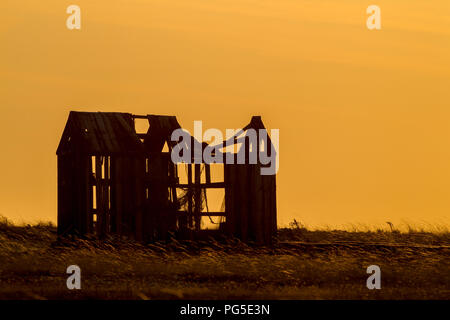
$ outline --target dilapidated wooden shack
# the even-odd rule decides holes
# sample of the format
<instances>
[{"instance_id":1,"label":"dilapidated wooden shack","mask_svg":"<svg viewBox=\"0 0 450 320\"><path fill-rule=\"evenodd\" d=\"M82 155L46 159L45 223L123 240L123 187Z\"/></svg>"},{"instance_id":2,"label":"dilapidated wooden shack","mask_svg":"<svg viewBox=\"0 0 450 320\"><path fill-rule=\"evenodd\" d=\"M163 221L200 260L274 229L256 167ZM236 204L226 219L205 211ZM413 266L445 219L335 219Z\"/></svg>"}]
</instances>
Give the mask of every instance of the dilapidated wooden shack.
<instances>
[{"instance_id":1,"label":"dilapidated wooden shack","mask_svg":"<svg viewBox=\"0 0 450 320\"><path fill-rule=\"evenodd\" d=\"M174 163L171 159L171 151L177 143L171 140L172 131L181 128L175 116L143 115L134 115L127 113L87 112L70 112L57 152L58 160L58 234L76 234L80 235L94 234L100 237L110 234L116 234L147 242L175 236L180 239L199 239L217 234L237 237L244 241L253 241L263 244L270 244L277 230L276 203L276 175L261 175L261 169L266 164L248 161L251 148L260 148L259 143L251 147L251 142L243 145L244 163L237 163L237 151L226 151L230 141L224 141L223 154L235 159L234 163L213 164L205 163ZM250 123L244 127L240 138L234 135L232 143L236 144L240 141L250 141L246 133L250 129L265 130L261 117L253 117ZM210 210L208 203L208 190L218 190L223 192L223 200L219 210ZM136 120L148 121L148 132L138 133L135 126ZM209 146L205 143L201 143L202 150ZM193 138L193 143L199 143Z\"/></svg>"}]
</instances>

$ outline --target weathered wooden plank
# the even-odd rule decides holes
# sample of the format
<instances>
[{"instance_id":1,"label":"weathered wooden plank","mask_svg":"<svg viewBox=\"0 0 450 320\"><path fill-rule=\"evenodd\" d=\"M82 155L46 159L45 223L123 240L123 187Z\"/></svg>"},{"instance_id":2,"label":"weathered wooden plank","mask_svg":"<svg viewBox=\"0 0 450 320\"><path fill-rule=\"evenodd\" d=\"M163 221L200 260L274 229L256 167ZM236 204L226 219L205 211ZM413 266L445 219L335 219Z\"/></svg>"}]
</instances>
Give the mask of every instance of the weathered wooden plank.
<instances>
[{"instance_id":1,"label":"weathered wooden plank","mask_svg":"<svg viewBox=\"0 0 450 320\"><path fill-rule=\"evenodd\" d=\"M148 115L137 115L133 114L132 117L132 118L137 119L147 119L148 117Z\"/></svg>"},{"instance_id":2,"label":"weathered wooden plank","mask_svg":"<svg viewBox=\"0 0 450 320\"><path fill-rule=\"evenodd\" d=\"M145 139L147 137L147 133L136 133L137 137L141 139Z\"/></svg>"},{"instance_id":3,"label":"weathered wooden plank","mask_svg":"<svg viewBox=\"0 0 450 320\"><path fill-rule=\"evenodd\" d=\"M143 145L136 134L135 130L129 124L125 119L123 114L115 114L116 121L117 127L117 132L121 132L117 139L121 147L121 154L130 153L141 153L141 154L145 153Z\"/></svg>"},{"instance_id":4,"label":"weathered wooden plank","mask_svg":"<svg viewBox=\"0 0 450 320\"><path fill-rule=\"evenodd\" d=\"M240 230L241 240L245 242L248 238L248 231L249 209L248 205L249 201L249 195L253 191L248 189L248 172L247 165L242 165L236 164L237 172L236 170L237 175L236 178L238 189L236 193L237 197L237 202L236 206L239 206Z\"/></svg>"},{"instance_id":5,"label":"weathered wooden plank","mask_svg":"<svg viewBox=\"0 0 450 320\"><path fill-rule=\"evenodd\" d=\"M104 144L104 148L102 149L102 153L105 154L110 154L115 152L116 151L113 145L111 140L111 136L114 135L114 132L110 132L107 130L105 122L109 121L108 120L106 115L102 113L98 113L94 114L94 119L97 124L98 136L99 140Z\"/></svg>"},{"instance_id":6,"label":"weathered wooden plank","mask_svg":"<svg viewBox=\"0 0 450 320\"><path fill-rule=\"evenodd\" d=\"M75 201L73 204L73 225L74 231L80 232L80 214L82 198L82 193L80 189L81 183L80 175L78 173L77 175L73 177L74 185L75 183L74 190ZM81 167L80 164L80 156L76 155L74 164L75 172L80 172Z\"/></svg>"},{"instance_id":7,"label":"weathered wooden plank","mask_svg":"<svg viewBox=\"0 0 450 320\"><path fill-rule=\"evenodd\" d=\"M105 233L110 233L111 229L111 209L110 188L110 157L105 155L104 160L104 172L105 170L103 182L104 187L105 209L105 225L104 227Z\"/></svg>"},{"instance_id":8,"label":"weathered wooden plank","mask_svg":"<svg viewBox=\"0 0 450 320\"><path fill-rule=\"evenodd\" d=\"M129 172L132 165L132 160L128 157L124 157L122 170L124 170L124 175L123 202L123 206L124 210L122 218L122 224L124 232L126 235L134 239L135 237L134 229L135 219L134 200L133 202L134 194L133 196L134 190L132 187L135 181L133 181L133 177Z\"/></svg>"},{"instance_id":9,"label":"weathered wooden plank","mask_svg":"<svg viewBox=\"0 0 450 320\"><path fill-rule=\"evenodd\" d=\"M263 228L264 234L264 242L266 243L271 243L272 231L271 207L272 196L271 193L271 183L270 179L266 179L265 177L262 177L262 182L264 190L263 207L263 212L264 230Z\"/></svg>"},{"instance_id":10,"label":"weathered wooden plank","mask_svg":"<svg viewBox=\"0 0 450 320\"><path fill-rule=\"evenodd\" d=\"M168 161L169 167L169 183L171 195L173 206L174 204L175 209L178 209L178 202L176 185L179 181L177 174L177 168L175 164L171 161Z\"/></svg>"},{"instance_id":11,"label":"weathered wooden plank","mask_svg":"<svg viewBox=\"0 0 450 320\"><path fill-rule=\"evenodd\" d=\"M85 217L85 232L88 233L92 233L93 231L93 222L92 224L93 218L93 206L92 208L93 200L92 183L93 179L92 172L92 157L90 156L86 156L87 163L87 167L85 171L86 190L85 191L86 202Z\"/></svg>"},{"instance_id":12,"label":"weathered wooden plank","mask_svg":"<svg viewBox=\"0 0 450 320\"><path fill-rule=\"evenodd\" d=\"M238 196L239 190L236 178L237 174L236 165L228 164L224 166L226 168L225 175L226 178L225 181L227 185L226 194L226 204L225 206L228 213L227 222L227 226L229 230L229 234L233 236L240 237L240 232L239 209L239 205L240 207Z\"/></svg>"},{"instance_id":13,"label":"weathered wooden plank","mask_svg":"<svg viewBox=\"0 0 450 320\"><path fill-rule=\"evenodd\" d=\"M251 180L250 182L252 191L250 201L252 207L250 208L251 213L250 218L251 228L253 235L255 241L260 244L264 244L264 233L265 227L269 222L266 215L267 209L264 204L265 195L263 181L260 172L260 165L249 165L250 175Z\"/></svg>"},{"instance_id":14,"label":"weathered wooden plank","mask_svg":"<svg viewBox=\"0 0 450 320\"><path fill-rule=\"evenodd\" d=\"M231 236L239 237L240 233L238 230L240 224L238 219L239 215L239 205L237 197L238 189L236 186L236 165L232 164L224 164L224 183L226 188L225 191L225 209L228 214L226 220L226 232ZM223 143L224 151L226 147L228 142L224 141ZM228 155L224 152L224 158Z\"/></svg>"},{"instance_id":15,"label":"weathered wooden plank","mask_svg":"<svg viewBox=\"0 0 450 320\"><path fill-rule=\"evenodd\" d=\"M109 160L109 179L108 184L110 188L110 232L113 233L117 233L117 223L116 225L117 210L116 206L117 204L115 200L117 197L116 187L115 182L116 177L115 174L115 157L111 156Z\"/></svg>"},{"instance_id":16,"label":"weathered wooden plank","mask_svg":"<svg viewBox=\"0 0 450 320\"><path fill-rule=\"evenodd\" d=\"M68 120L64 128L62 136L58 145L58 147L56 153L58 155L64 155L75 151L78 146L75 142L77 136L76 134L74 135L75 128L74 121L74 116L75 116L73 111L71 111L69 115Z\"/></svg>"},{"instance_id":17,"label":"weathered wooden plank","mask_svg":"<svg viewBox=\"0 0 450 320\"><path fill-rule=\"evenodd\" d=\"M228 165L224 164L223 168L224 172L223 174L224 178L225 190L225 210L227 213L226 221L225 222L224 229L225 233L229 235L230 237L233 233L233 226L234 228L233 219L233 213L231 205L231 191L232 189L230 184L229 177L230 174Z\"/></svg>"},{"instance_id":18,"label":"weathered wooden plank","mask_svg":"<svg viewBox=\"0 0 450 320\"><path fill-rule=\"evenodd\" d=\"M205 180L206 184L210 184L211 182L211 169L209 164L205 164Z\"/></svg>"},{"instance_id":19,"label":"weathered wooden plank","mask_svg":"<svg viewBox=\"0 0 450 320\"><path fill-rule=\"evenodd\" d=\"M226 186L227 186L225 182L212 182L208 183L202 183L198 184L198 186L200 189L209 188L226 188ZM180 188L187 188L191 186L189 183L187 184L176 184L175 187Z\"/></svg>"},{"instance_id":20,"label":"weathered wooden plank","mask_svg":"<svg viewBox=\"0 0 450 320\"><path fill-rule=\"evenodd\" d=\"M135 182L134 189L135 187L135 203L136 217L135 226L136 238L139 242L143 240L143 213L144 199L145 195L144 192L143 175L145 172L145 160L140 157L136 157L133 162L133 175Z\"/></svg>"},{"instance_id":21,"label":"weathered wooden plank","mask_svg":"<svg viewBox=\"0 0 450 320\"><path fill-rule=\"evenodd\" d=\"M112 150L111 150L110 154L115 153L119 153L123 150L122 149L120 145L118 136L120 133L115 126L116 118L113 114L109 114L103 118L103 122L105 126L107 134L106 140L107 138L110 142Z\"/></svg>"},{"instance_id":22,"label":"weathered wooden plank","mask_svg":"<svg viewBox=\"0 0 450 320\"><path fill-rule=\"evenodd\" d=\"M114 176L112 180L113 182L113 190L115 190L114 195L115 195L114 200L115 206L115 228L118 235L123 235L123 231L122 226L123 225L122 218L124 213L123 202L123 187L124 189L123 182L123 159L119 156L114 156L113 159L113 168Z\"/></svg>"},{"instance_id":23,"label":"weathered wooden plank","mask_svg":"<svg viewBox=\"0 0 450 320\"><path fill-rule=\"evenodd\" d=\"M83 168L84 166L83 173L83 201L82 220L83 218L82 234L90 233L90 229L91 225L90 222L91 208L91 204L89 200L92 195L90 187L91 181L91 157L87 155L83 155Z\"/></svg>"},{"instance_id":24,"label":"weathered wooden plank","mask_svg":"<svg viewBox=\"0 0 450 320\"><path fill-rule=\"evenodd\" d=\"M57 161L57 169L58 191L58 214L57 221L58 225L57 230L59 235L69 233L73 227L73 205L75 192L74 188L73 171L73 163L74 159L73 154L68 154L66 155L59 155Z\"/></svg>"},{"instance_id":25,"label":"weathered wooden plank","mask_svg":"<svg viewBox=\"0 0 450 320\"><path fill-rule=\"evenodd\" d=\"M90 154L94 154L96 155L100 154L106 150L104 144L103 144L98 131L97 124L91 114L80 116L76 118L79 122L80 131L80 135L83 137L83 141L86 145L84 151Z\"/></svg>"},{"instance_id":26,"label":"weathered wooden plank","mask_svg":"<svg viewBox=\"0 0 450 320\"><path fill-rule=\"evenodd\" d=\"M192 188L193 190L192 181L192 164L187 164L188 168L188 188L187 192L188 200L188 213L189 211L188 220L188 224L189 228L192 228L193 224L192 216L193 214L193 203L192 194L193 196Z\"/></svg>"},{"instance_id":27,"label":"weathered wooden plank","mask_svg":"<svg viewBox=\"0 0 450 320\"><path fill-rule=\"evenodd\" d=\"M227 212L199 212L198 215L199 216L201 217L206 216L214 216L226 217ZM180 211L176 211L176 214L180 215L184 215L188 214L188 211L178 210Z\"/></svg>"},{"instance_id":28,"label":"weathered wooden plank","mask_svg":"<svg viewBox=\"0 0 450 320\"><path fill-rule=\"evenodd\" d=\"M96 209L97 213L96 218L96 227L97 235L101 237L103 236L104 211L103 204L103 195L101 179L102 177L102 156L96 156L96 162L95 160L96 170L96 177L95 181L96 189Z\"/></svg>"},{"instance_id":29,"label":"weathered wooden plank","mask_svg":"<svg viewBox=\"0 0 450 320\"><path fill-rule=\"evenodd\" d=\"M150 241L154 240L155 230L153 213L151 209L152 207L150 204L150 193L151 189L150 182L150 172L149 174L150 165L148 155L144 158L145 164L145 171L143 175L143 186L145 194L144 202L143 217L143 233L144 241Z\"/></svg>"},{"instance_id":30,"label":"weathered wooden plank","mask_svg":"<svg viewBox=\"0 0 450 320\"><path fill-rule=\"evenodd\" d=\"M201 218L200 214L201 210L201 191L200 187L201 175L201 166L200 164L196 164L194 165L195 171L195 181L194 192L194 204L195 202L194 212L195 230L198 231L201 229Z\"/></svg>"},{"instance_id":31,"label":"weathered wooden plank","mask_svg":"<svg viewBox=\"0 0 450 320\"><path fill-rule=\"evenodd\" d=\"M271 180L270 201L271 199L270 207L271 221L271 225L272 229L270 243L272 243L272 240L274 236L276 236L278 230L277 225L277 205L276 184L276 176L274 175Z\"/></svg>"}]
</instances>

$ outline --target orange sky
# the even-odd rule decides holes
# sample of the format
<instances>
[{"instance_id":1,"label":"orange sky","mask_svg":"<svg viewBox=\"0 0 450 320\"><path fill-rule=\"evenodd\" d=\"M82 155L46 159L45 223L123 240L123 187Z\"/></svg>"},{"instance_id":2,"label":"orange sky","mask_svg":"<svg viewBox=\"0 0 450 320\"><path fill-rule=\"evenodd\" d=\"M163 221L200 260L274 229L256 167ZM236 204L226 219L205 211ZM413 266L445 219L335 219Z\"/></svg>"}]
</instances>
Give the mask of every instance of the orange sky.
<instances>
[{"instance_id":1,"label":"orange sky","mask_svg":"<svg viewBox=\"0 0 450 320\"><path fill-rule=\"evenodd\" d=\"M380 224L384 221L441 224L450 224L450 24L450 2L446 0L378 0L374 2L351 0L80 0L65 1L2 0L0 6L0 106L2 115L0 119L0 213L16 222L44 220L56 221L56 150L69 110L90 111L121 111L142 114L176 114L180 123L191 130L194 120L203 120L203 127L236 128L248 123L252 115L261 115L267 127L280 129L280 168L278 178L279 224L286 224L295 218L311 226L340 226L350 223ZM80 5L82 13L82 27L79 32L66 29L66 8L71 4ZM382 31L369 31L366 27L366 7L375 3L381 7Z\"/></svg>"}]
</instances>

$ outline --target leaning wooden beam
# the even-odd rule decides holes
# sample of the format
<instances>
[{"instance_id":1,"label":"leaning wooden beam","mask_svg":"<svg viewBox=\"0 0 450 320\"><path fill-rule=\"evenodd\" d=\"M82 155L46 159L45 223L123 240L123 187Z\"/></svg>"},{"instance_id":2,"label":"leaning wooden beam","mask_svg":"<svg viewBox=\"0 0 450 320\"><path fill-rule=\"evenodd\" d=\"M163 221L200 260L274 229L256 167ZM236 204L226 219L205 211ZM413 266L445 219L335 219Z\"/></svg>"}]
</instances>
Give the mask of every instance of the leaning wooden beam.
<instances>
[{"instance_id":1,"label":"leaning wooden beam","mask_svg":"<svg viewBox=\"0 0 450 320\"><path fill-rule=\"evenodd\" d=\"M148 119L148 116L146 115L131 115L132 118L137 119Z\"/></svg>"},{"instance_id":2,"label":"leaning wooden beam","mask_svg":"<svg viewBox=\"0 0 450 320\"><path fill-rule=\"evenodd\" d=\"M227 213L225 212L200 212L199 211L198 216L202 217L203 216L220 217L226 217L227 215ZM188 213L188 211L176 211L176 214L179 215L187 215Z\"/></svg>"},{"instance_id":3,"label":"leaning wooden beam","mask_svg":"<svg viewBox=\"0 0 450 320\"><path fill-rule=\"evenodd\" d=\"M215 182L213 183L201 183L197 186L200 188L225 188L226 186L225 182ZM175 184L175 187L178 188L188 188L192 186L191 184Z\"/></svg>"}]
</instances>

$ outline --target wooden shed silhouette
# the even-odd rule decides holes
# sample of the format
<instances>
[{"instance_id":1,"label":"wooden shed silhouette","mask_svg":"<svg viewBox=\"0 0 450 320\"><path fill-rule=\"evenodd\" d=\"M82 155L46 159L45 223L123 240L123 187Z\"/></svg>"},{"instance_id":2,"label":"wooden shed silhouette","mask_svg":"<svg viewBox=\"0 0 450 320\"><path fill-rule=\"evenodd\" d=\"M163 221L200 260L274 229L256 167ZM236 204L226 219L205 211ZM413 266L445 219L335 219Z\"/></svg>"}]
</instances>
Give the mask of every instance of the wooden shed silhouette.
<instances>
[{"instance_id":1,"label":"wooden shed silhouette","mask_svg":"<svg viewBox=\"0 0 450 320\"><path fill-rule=\"evenodd\" d=\"M109 234L116 234L144 241L163 240L171 235L181 239L201 239L207 236L221 235L237 237L244 241L270 244L277 230L276 204L276 175L261 175L261 168L267 166L259 162L238 164L236 151L230 156L235 159L234 163L217 164L218 168L211 169L215 164L197 163L177 164L171 161L171 152L176 144L171 138L172 131L181 128L175 116L143 115L133 115L129 113L89 112L77 112L71 111L57 151L58 163L58 234L95 234L100 237ZM215 212L208 209L208 190L223 190L224 198L221 208ZM232 137L234 143L249 141L248 129L265 130L261 117L253 117L250 123L241 131L245 134L240 138ZM136 133L135 123L137 119L148 121L148 132ZM245 143L244 148L245 160L249 159L250 143ZM205 219L213 224L213 228L204 228ZM204 143L200 145L203 150L209 146ZM224 148L223 154L231 153ZM256 147L259 151L259 139ZM193 143L199 143L192 138ZM219 181L213 176L219 176Z\"/></svg>"}]
</instances>

